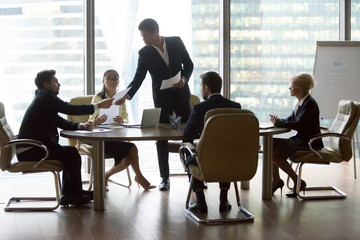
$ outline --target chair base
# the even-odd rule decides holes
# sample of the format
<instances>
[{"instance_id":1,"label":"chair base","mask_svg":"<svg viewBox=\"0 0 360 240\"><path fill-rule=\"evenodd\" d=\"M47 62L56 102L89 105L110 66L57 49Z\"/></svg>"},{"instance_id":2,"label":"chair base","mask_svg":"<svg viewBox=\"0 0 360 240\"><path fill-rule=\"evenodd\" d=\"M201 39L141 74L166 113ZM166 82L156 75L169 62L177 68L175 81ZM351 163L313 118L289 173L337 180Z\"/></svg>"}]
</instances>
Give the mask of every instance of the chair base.
<instances>
[{"instance_id":1,"label":"chair base","mask_svg":"<svg viewBox=\"0 0 360 240\"><path fill-rule=\"evenodd\" d=\"M248 210L241 206L238 206L239 210L236 215L229 212L207 213L195 213L188 209L186 209L186 213L197 222L199 223L208 224L220 224L232 222L250 222L254 221L254 217ZM230 218L229 215L233 215Z\"/></svg>"},{"instance_id":2,"label":"chair base","mask_svg":"<svg viewBox=\"0 0 360 240\"><path fill-rule=\"evenodd\" d=\"M132 184L132 182L130 172L128 166L126 169L128 181L127 185L125 182L124 184L113 180L111 179L108 180L113 183L123 187L130 188L130 187ZM90 176L88 181L83 181L83 183L89 183L88 189L89 191L92 190L93 186L93 181L92 168L91 171Z\"/></svg>"},{"instance_id":3,"label":"chair base","mask_svg":"<svg viewBox=\"0 0 360 240\"><path fill-rule=\"evenodd\" d=\"M192 186L195 178L191 175L190 183L186 200L185 206L185 210L188 215L196 221L200 223L211 224L220 224L230 222L247 222L254 221L254 216L246 209L240 204L240 197L237 182L234 182L234 186L237 203L239 211L235 215L232 211L226 212L219 212L217 207L216 210L218 212L202 213L196 213L189 210L189 206L192 189Z\"/></svg>"},{"instance_id":4,"label":"chair base","mask_svg":"<svg viewBox=\"0 0 360 240\"><path fill-rule=\"evenodd\" d=\"M7 206L3 209L6 211L50 211L54 210L58 208L60 204L60 200L56 197L12 197L10 199L6 205ZM30 206L26 207L21 206L15 207L11 207L12 204L10 203L14 202L19 203L17 204L22 205L23 204L19 204L23 201L36 202L55 201L56 203L56 205L52 206L44 206L34 207Z\"/></svg>"},{"instance_id":5,"label":"chair base","mask_svg":"<svg viewBox=\"0 0 360 240\"><path fill-rule=\"evenodd\" d=\"M60 197L61 187L60 176L59 171L49 171L53 174L54 180L55 189L56 197L13 197L9 200L4 209L6 211L50 211L54 210L58 208L60 204ZM56 201L56 205L50 206L41 206L37 207L29 206L24 207L21 203L23 201L35 202ZM20 206L15 207L11 207L11 202L17 202ZM24 173L28 173L29 171L27 172L22 172Z\"/></svg>"},{"instance_id":6,"label":"chair base","mask_svg":"<svg viewBox=\"0 0 360 240\"><path fill-rule=\"evenodd\" d=\"M305 194L298 193L298 197L301 199L306 200L313 200L332 199L345 199L347 196L348 195L337 188L332 186L328 186L326 187L307 187L305 190ZM306 193L308 191L332 191L336 193L338 194L336 195L315 195L307 196Z\"/></svg>"},{"instance_id":7,"label":"chair base","mask_svg":"<svg viewBox=\"0 0 360 240\"><path fill-rule=\"evenodd\" d=\"M294 170L296 172L298 172L298 176L297 183L298 181L298 186L293 186L297 188L297 195L300 199L307 200L315 200L334 199L345 199L348 195L339 189L333 186L310 187L306 187L304 191L300 191L301 178L302 174L302 168L304 164L307 164L303 162L301 163L297 163ZM336 193L336 195L309 195L311 196L306 195L307 190L308 191L331 191ZM327 162L323 163L324 162L312 162L309 164L315 164L328 165L331 163ZM294 189L290 186L290 178L288 175L287 180L287 186L290 190ZM290 161L291 168L293 163L291 162ZM300 193L303 192L305 193Z\"/></svg>"}]
</instances>

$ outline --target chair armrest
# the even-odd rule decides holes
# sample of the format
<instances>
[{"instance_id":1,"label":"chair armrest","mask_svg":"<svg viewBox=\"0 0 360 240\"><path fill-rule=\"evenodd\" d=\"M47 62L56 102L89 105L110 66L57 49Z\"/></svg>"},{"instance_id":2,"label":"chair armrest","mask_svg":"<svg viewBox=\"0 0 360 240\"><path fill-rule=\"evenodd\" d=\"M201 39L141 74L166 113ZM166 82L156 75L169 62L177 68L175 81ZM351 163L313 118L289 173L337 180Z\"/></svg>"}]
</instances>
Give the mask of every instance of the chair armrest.
<instances>
[{"instance_id":1,"label":"chair armrest","mask_svg":"<svg viewBox=\"0 0 360 240\"><path fill-rule=\"evenodd\" d=\"M188 155L189 153L192 157L196 157L196 153L195 150L196 148L194 144L187 142L183 142L185 143L182 143L180 148L179 149L180 159L183 166L185 172L189 172L189 170L188 165L186 161Z\"/></svg>"},{"instance_id":2,"label":"chair armrest","mask_svg":"<svg viewBox=\"0 0 360 240\"><path fill-rule=\"evenodd\" d=\"M329 133L329 131L330 133L329 128L325 127L320 127L320 129L321 133L319 134L324 133Z\"/></svg>"},{"instance_id":3,"label":"chair armrest","mask_svg":"<svg viewBox=\"0 0 360 240\"><path fill-rule=\"evenodd\" d=\"M328 132L326 133L322 133L318 134L313 138L309 140L308 145L311 151L315 153L320 159L324 159L323 158L317 151L313 149L312 145L314 141L327 137L337 137L341 139L348 140L346 141L351 141L351 139L346 136L342 134L336 133Z\"/></svg>"},{"instance_id":4,"label":"chair armrest","mask_svg":"<svg viewBox=\"0 0 360 240\"><path fill-rule=\"evenodd\" d=\"M37 140L29 139L16 139L8 142L4 145L3 144L3 148L6 148L19 145L29 145L41 148L45 151L45 155L39 162L35 164L33 168L37 168L44 160L46 160L49 154L49 152L46 146L42 144L42 142Z\"/></svg>"},{"instance_id":5,"label":"chair armrest","mask_svg":"<svg viewBox=\"0 0 360 240\"><path fill-rule=\"evenodd\" d=\"M27 144L31 145L36 144L41 145L42 143L42 142L37 140L31 139L16 139L14 140L8 141L4 146L8 147L11 145ZM7 146L8 144L9 146Z\"/></svg>"},{"instance_id":6,"label":"chair armrest","mask_svg":"<svg viewBox=\"0 0 360 240\"><path fill-rule=\"evenodd\" d=\"M183 146L191 153L194 153L196 148L195 144L193 143L187 142L185 142L180 145Z\"/></svg>"}]
</instances>

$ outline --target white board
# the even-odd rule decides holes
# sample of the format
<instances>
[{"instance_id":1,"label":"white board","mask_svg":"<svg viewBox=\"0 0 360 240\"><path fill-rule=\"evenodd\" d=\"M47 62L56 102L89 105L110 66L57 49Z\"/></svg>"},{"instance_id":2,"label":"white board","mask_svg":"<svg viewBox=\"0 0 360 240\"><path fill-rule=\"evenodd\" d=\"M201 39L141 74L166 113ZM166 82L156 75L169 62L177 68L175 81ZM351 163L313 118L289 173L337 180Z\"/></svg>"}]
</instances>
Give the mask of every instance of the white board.
<instances>
[{"instance_id":1,"label":"white board","mask_svg":"<svg viewBox=\"0 0 360 240\"><path fill-rule=\"evenodd\" d=\"M318 103L320 110L320 117L327 119L334 119L336 115L338 107L338 102L343 99L358 101L360 100L360 41L318 41L317 44L313 76L314 74L316 85L312 91L312 95Z\"/></svg>"}]
</instances>

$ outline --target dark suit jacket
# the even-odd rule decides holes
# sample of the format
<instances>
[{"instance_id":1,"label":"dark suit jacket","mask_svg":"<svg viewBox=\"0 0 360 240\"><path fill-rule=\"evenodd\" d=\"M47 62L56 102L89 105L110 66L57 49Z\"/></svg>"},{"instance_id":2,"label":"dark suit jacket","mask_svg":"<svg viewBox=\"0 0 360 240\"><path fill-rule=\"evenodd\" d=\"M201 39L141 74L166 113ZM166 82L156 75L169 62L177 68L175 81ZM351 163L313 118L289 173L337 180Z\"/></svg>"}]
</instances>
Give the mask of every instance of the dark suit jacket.
<instances>
[{"instance_id":1,"label":"dark suit jacket","mask_svg":"<svg viewBox=\"0 0 360 240\"><path fill-rule=\"evenodd\" d=\"M145 46L139 51L138 64L134 78L127 88L131 87L128 93L131 99L138 90L146 76L146 73L149 72L152 79L152 83L153 99L155 107L161 107L165 113L161 116L162 122L166 119L168 120L168 115L176 108L175 105L183 106L185 104L188 112L185 120L186 120L190 111L189 103L190 95L190 91L187 83L183 88L171 88L163 90L160 90L162 80L168 79L176 75L180 70L182 76L189 80L194 67L189 55L180 37L164 37L169 57L169 65L168 67L162 58L153 46Z\"/></svg>"},{"instance_id":2,"label":"dark suit jacket","mask_svg":"<svg viewBox=\"0 0 360 240\"><path fill-rule=\"evenodd\" d=\"M213 94L206 100L193 106L189 119L185 127L184 132L184 136L187 141L191 141L196 138L199 138L203 130L204 126L204 119L206 112L212 109L217 108L241 108L241 105L238 103L225 98L219 94Z\"/></svg>"},{"instance_id":3,"label":"dark suit jacket","mask_svg":"<svg viewBox=\"0 0 360 240\"><path fill-rule=\"evenodd\" d=\"M275 126L289 128L297 131L297 134L290 139L297 145L308 146L308 141L317 134L321 132L320 130L319 115L320 114L318 105L314 98L309 95L304 101L297 111L295 115L293 110L292 114L288 118L284 119L279 119L275 122ZM322 140L314 142L314 146L317 150L323 147Z\"/></svg>"},{"instance_id":4,"label":"dark suit jacket","mask_svg":"<svg viewBox=\"0 0 360 240\"><path fill-rule=\"evenodd\" d=\"M35 97L25 113L19 132L18 138L34 139L40 141L51 150L51 149L55 149L60 146L58 143L59 137L57 128L72 130L78 129L79 123L72 122L62 118L58 114L59 112L64 114L75 115L91 115L94 111L94 105L72 105L63 101L54 93L46 89L36 90Z\"/></svg>"}]
</instances>

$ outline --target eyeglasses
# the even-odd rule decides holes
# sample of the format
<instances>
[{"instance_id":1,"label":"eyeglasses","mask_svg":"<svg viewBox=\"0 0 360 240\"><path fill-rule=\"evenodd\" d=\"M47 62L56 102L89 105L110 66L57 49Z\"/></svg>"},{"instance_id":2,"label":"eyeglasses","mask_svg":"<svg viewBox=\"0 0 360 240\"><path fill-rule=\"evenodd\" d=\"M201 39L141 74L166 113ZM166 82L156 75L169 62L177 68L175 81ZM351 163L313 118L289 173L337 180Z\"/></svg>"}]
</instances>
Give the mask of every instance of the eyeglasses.
<instances>
[{"instance_id":1,"label":"eyeglasses","mask_svg":"<svg viewBox=\"0 0 360 240\"><path fill-rule=\"evenodd\" d=\"M105 78L106 81L111 82L111 81L116 82L114 81L119 81L119 78Z\"/></svg>"},{"instance_id":2,"label":"eyeglasses","mask_svg":"<svg viewBox=\"0 0 360 240\"><path fill-rule=\"evenodd\" d=\"M295 86L291 86L290 85L289 90L294 90L292 89L299 88Z\"/></svg>"}]
</instances>

